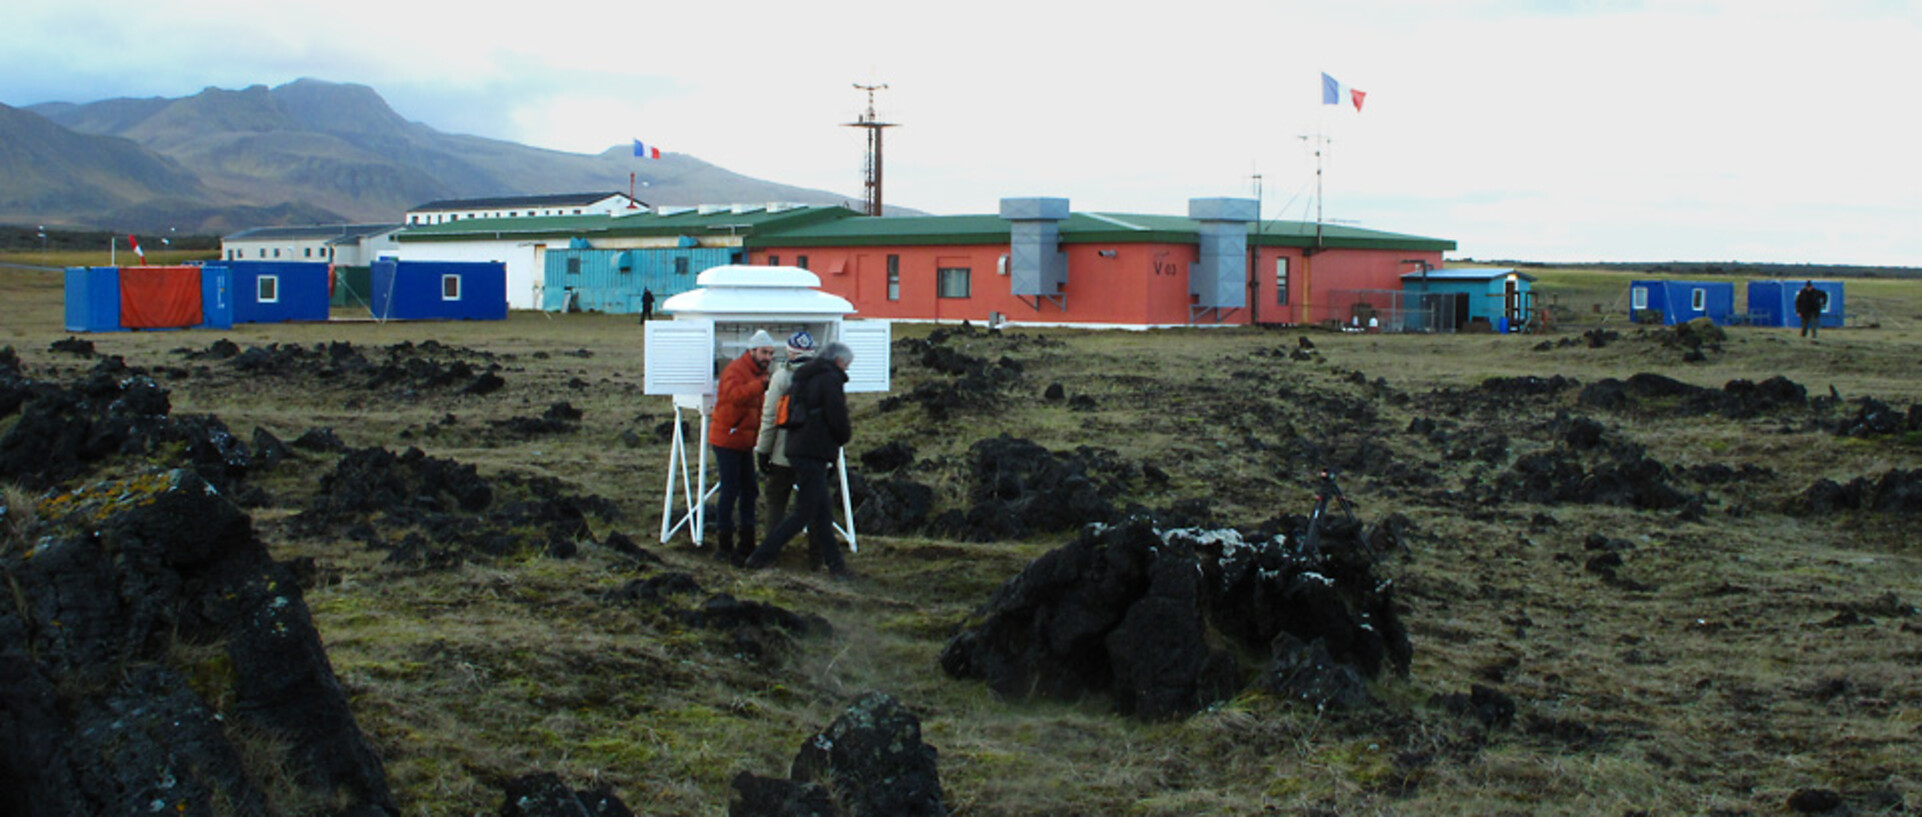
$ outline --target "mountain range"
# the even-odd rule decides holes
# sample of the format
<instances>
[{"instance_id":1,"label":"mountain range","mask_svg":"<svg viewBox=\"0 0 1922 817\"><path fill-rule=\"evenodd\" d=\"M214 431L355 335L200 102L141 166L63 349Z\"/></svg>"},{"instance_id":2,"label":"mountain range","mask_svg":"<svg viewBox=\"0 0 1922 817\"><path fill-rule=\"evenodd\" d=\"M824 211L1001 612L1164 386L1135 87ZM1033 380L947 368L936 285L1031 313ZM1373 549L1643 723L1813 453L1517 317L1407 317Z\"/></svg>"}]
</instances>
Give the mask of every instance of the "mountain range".
<instances>
[{"instance_id":1,"label":"mountain range","mask_svg":"<svg viewBox=\"0 0 1922 817\"><path fill-rule=\"evenodd\" d=\"M402 117L370 86L303 79L271 88L259 84L238 91L213 88L182 98L113 99L81 104L54 102L19 108L0 105L0 222L148 231L224 233L249 227L325 223L398 223L407 208L440 199L623 190L633 172L647 185L638 197L651 203L685 204L775 201L859 206L859 198L745 177L687 155L669 152L657 160L636 160L626 144L594 155L547 150L494 139L446 133Z\"/></svg>"}]
</instances>

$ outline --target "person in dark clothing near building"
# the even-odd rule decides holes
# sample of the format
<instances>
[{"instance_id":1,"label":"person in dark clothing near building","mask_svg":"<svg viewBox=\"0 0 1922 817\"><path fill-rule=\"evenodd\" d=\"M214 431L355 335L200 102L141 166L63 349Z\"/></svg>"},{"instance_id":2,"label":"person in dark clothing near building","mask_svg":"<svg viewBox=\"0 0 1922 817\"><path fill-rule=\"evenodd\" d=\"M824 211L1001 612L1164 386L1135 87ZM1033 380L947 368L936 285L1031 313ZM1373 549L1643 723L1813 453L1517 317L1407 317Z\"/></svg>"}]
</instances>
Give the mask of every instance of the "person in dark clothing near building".
<instances>
[{"instance_id":1,"label":"person in dark clothing near building","mask_svg":"<svg viewBox=\"0 0 1922 817\"><path fill-rule=\"evenodd\" d=\"M651 320L655 298L650 288L645 288L641 297L641 322L645 323Z\"/></svg>"},{"instance_id":2,"label":"person in dark clothing near building","mask_svg":"<svg viewBox=\"0 0 1922 817\"><path fill-rule=\"evenodd\" d=\"M1813 339L1817 336L1821 315L1827 305L1828 297L1826 292L1813 286L1810 280L1798 293L1795 300L1795 308L1801 323L1801 336Z\"/></svg>"},{"instance_id":3,"label":"person in dark clothing near building","mask_svg":"<svg viewBox=\"0 0 1922 817\"><path fill-rule=\"evenodd\" d=\"M784 448L799 486L794 508L747 559L746 566L751 569L766 568L775 562L785 544L806 526L813 556L825 565L837 580L854 578L835 542L828 486L827 468L852 435L844 388L854 352L843 342L829 342L814 359L795 372L790 387L790 413L798 409L807 412L800 427L789 431Z\"/></svg>"}]
</instances>

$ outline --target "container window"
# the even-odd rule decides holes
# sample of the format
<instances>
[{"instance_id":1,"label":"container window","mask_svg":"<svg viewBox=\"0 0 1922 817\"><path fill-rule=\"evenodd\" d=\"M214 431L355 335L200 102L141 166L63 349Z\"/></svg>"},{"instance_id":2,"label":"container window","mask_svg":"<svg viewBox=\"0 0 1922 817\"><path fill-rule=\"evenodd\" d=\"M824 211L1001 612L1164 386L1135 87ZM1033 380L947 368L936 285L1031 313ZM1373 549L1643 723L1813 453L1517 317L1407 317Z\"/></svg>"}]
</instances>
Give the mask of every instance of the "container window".
<instances>
[{"instance_id":1,"label":"container window","mask_svg":"<svg viewBox=\"0 0 1922 817\"><path fill-rule=\"evenodd\" d=\"M1289 304L1289 259L1285 257L1275 258L1276 296L1277 305L1285 306Z\"/></svg>"},{"instance_id":2,"label":"container window","mask_svg":"<svg viewBox=\"0 0 1922 817\"><path fill-rule=\"evenodd\" d=\"M274 275L263 275L257 278L257 301L261 303L278 303L278 277Z\"/></svg>"},{"instance_id":3,"label":"container window","mask_svg":"<svg viewBox=\"0 0 1922 817\"><path fill-rule=\"evenodd\" d=\"M887 299L891 301L898 301L900 297L900 256L895 254L889 254L886 259L887 279Z\"/></svg>"},{"instance_id":4,"label":"container window","mask_svg":"<svg viewBox=\"0 0 1922 817\"><path fill-rule=\"evenodd\" d=\"M442 276L442 297L444 301L457 301L461 299L461 276L452 274Z\"/></svg>"},{"instance_id":5,"label":"container window","mask_svg":"<svg viewBox=\"0 0 1922 817\"><path fill-rule=\"evenodd\" d=\"M1694 311L1705 311L1706 307L1706 290L1698 288L1692 290L1691 303L1691 309Z\"/></svg>"},{"instance_id":6,"label":"container window","mask_svg":"<svg viewBox=\"0 0 1922 817\"><path fill-rule=\"evenodd\" d=\"M1631 308L1637 310L1648 309L1648 289L1645 287L1633 287L1631 293Z\"/></svg>"},{"instance_id":7,"label":"container window","mask_svg":"<svg viewBox=\"0 0 1922 817\"><path fill-rule=\"evenodd\" d=\"M677 275L687 275L690 271L690 258L683 256L674 259L674 270Z\"/></svg>"}]
</instances>

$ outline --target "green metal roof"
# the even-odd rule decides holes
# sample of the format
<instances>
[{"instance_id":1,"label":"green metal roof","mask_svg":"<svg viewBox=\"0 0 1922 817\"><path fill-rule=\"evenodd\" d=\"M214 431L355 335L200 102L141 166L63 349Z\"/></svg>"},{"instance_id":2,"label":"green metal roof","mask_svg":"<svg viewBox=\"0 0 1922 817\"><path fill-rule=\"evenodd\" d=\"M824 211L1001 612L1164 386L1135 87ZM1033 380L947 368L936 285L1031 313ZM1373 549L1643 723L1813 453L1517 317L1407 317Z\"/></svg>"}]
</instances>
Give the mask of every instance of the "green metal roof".
<instances>
[{"instance_id":1,"label":"green metal roof","mask_svg":"<svg viewBox=\"0 0 1922 817\"><path fill-rule=\"evenodd\" d=\"M431 225L410 226L395 235L397 241L530 239L564 237L601 238L728 234L743 236L744 247L987 245L1008 244L1012 223L994 214L939 216L883 217L861 216L842 206L804 206L788 209L703 212L692 210L662 215L649 210L621 216L589 215L460 220ZM1109 213L1073 213L1058 225L1063 243L1199 243L1199 222L1183 216ZM1323 247L1447 251L1457 248L1454 241L1327 224L1320 225L1320 242ZM1315 247L1317 225L1311 222L1266 221L1248 225L1251 242L1262 246Z\"/></svg>"},{"instance_id":2,"label":"green metal roof","mask_svg":"<svg viewBox=\"0 0 1922 817\"><path fill-rule=\"evenodd\" d=\"M992 214L949 216L882 217L856 216L802 227L758 230L744 244L749 247L786 247L975 244L1006 244L1010 241L1011 222ZM1182 216L1102 213L1073 213L1059 225L1062 243L1199 243L1199 222ZM1418 250L1454 250L1454 241L1325 224L1320 226L1322 247ZM1315 246L1317 225L1308 222L1266 221L1248 226L1251 242L1264 246Z\"/></svg>"},{"instance_id":3,"label":"green metal roof","mask_svg":"<svg viewBox=\"0 0 1922 817\"><path fill-rule=\"evenodd\" d=\"M648 237L687 235L752 235L766 230L799 228L820 222L846 219L856 216L853 210L838 206L801 206L773 211L759 208L737 212L732 209L704 213L694 209L662 215L650 210L615 216L595 214L560 216L461 219L432 225L411 225L394 236L397 241L449 241L570 237L589 238Z\"/></svg>"}]
</instances>

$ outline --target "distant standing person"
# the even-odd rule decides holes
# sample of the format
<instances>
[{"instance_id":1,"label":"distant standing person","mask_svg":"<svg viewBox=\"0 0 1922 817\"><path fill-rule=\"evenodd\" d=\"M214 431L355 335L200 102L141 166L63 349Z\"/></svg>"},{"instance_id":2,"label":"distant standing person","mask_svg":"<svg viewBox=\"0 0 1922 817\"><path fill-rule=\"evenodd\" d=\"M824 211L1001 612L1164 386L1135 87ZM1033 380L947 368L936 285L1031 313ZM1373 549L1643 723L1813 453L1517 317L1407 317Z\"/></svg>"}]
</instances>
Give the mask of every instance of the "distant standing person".
<instances>
[{"instance_id":1,"label":"distant standing person","mask_svg":"<svg viewBox=\"0 0 1922 817\"><path fill-rule=\"evenodd\" d=\"M786 340L786 361L774 366L763 403L760 429L755 449L757 466L766 479L767 539L772 537L774 527L786 516L795 477L784 447L789 432L775 424L780 397L789 393L794 373L813 359L815 343L810 333L801 329Z\"/></svg>"},{"instance_id":2,"label":"distant standing person","mask_svg":"<svg viewBox=\"0 0 1922 817\"><path fill-rule=\"evenodd\" d=\"M715 559L739 563L754 548L758 486L752 455L760 428L763 400L769 377L768 367L777 344L765 330L757 330L747 343L748 349L725 368L720 378L708 438L716 456L720 479L717 513L717 546L713 555Z\"/></svg>"},{"instance_id":3,"label":"distant standing person","mask_svg":"<svg viewBox=\"0 0 1922 817\"><path fill-rule=\"evenodd\" d=\"M1808 281L1798 293L1795 300L1795 308L1801 323L1801 336L1813 339L1817 337L1821 315L1827 305L1828 297L1826 292L1813 286L1812 281Z\"/></svg>"},{"instance_id":4,"label":"distant standing person","mask_svg":"<svg viewBox=\"0 0 1922 817\"><path fill-rule=\"evenodd\" d=\"M798 481L798 496L795 507L773 530L745 563L750 570L772 566L786 543L804 527L808 528L812 555L825 564L836 579L854 578L835 542L828 492L827 468L850 439L852 430L843 389L854 353L844 342L829 342L815 358L795 372L790 387L790 411L806 410L805 419L800 427L789 432L783 448Z\"/></svg>"},{"instance_id":5,"label":"distant standing person","mask_svg":"<svg viewBox=\"0 0 1922 817\"><path fill-rule=\"evenodd\" d=\"M650 321L651 319L655 297L650 288L644 288L641 300L642 309L641 320L644 323Z\"/></svg>"}]
</instances>

